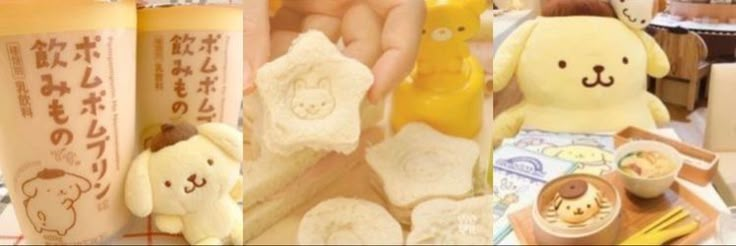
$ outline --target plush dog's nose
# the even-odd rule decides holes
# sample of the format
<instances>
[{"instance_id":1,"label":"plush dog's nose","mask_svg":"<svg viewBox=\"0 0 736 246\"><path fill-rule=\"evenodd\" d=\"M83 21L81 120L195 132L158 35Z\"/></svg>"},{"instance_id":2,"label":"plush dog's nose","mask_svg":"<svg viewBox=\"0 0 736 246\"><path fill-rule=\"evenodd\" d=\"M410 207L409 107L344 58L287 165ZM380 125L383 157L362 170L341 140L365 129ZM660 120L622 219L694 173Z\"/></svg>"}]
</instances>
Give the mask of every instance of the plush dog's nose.
<instances>
[{"instance_id":1,"label":"plush dog's nose","mask_svg":"<svg viewBox=\"0 0 736 246\"><path fill-rule=\"evenodd\" d=\"M604 71L605 69L606 68L600 65L596 65L596 67L595 65L593 69L596 73L600 73Z\"/></svg>"},{"instance_id":2,"label":"plush dog's nose","mask_svg":"<svg viewBox=\"0 0 736 246\"><path fill-rule=\"evenodd\" d=\"M190 175L187 179L188 181L193 182L194 182L196 178L196 174L194 174Z\"/></svg>"}]
</instances>

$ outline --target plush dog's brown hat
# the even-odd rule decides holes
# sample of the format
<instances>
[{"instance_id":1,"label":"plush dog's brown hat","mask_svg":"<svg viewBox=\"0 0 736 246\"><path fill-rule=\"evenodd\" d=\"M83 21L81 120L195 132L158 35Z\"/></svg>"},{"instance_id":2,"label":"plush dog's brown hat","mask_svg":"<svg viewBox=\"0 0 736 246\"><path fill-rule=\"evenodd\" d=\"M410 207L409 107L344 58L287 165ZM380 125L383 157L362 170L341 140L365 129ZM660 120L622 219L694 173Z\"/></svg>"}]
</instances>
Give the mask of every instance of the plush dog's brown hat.
<instances>
[{"instance_id":1,"label":"plush dog's brown hat","mask_svg":"<svg viewBox=\"0 0 736 246\"><path fill-rule=\"evenodd\" d=\"M546 0L542 9L542 15L549 17L574 16L590 16L609 17L616 18L616 14L611 5L608 1L598 0Z\"/></svg>"},{"instance_id":2,"label":"plush dog's brown hat","mask_svg":"<svg viewBox=\"0 0 736 246\"><path fill-rule=\"evenodd\" d=\"M196 127L188 123L180 123L175 125L173 124L161 124L161 132L156 135L151 139L150 143L150 147L152 152L156 152L164 148L175 144L181 141L184 141L198 134Z\"/></svg>"}]
</instances>

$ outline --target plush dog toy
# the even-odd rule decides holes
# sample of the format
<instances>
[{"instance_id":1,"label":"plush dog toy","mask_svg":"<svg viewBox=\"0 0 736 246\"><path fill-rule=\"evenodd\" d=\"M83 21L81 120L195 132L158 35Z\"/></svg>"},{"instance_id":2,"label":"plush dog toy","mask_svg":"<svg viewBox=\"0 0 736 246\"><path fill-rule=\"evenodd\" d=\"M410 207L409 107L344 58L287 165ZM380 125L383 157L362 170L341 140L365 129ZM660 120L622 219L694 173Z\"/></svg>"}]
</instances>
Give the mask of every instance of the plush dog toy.
<instances>
[{"instance_id":1,"label":"plush dog toy","mask_svg":"<svg viewBox=\"0 0 736 246\"><path fill-rule=\"evenodd\" d=\"M195 127L189 124L183 123L177 125L165 124L161 126L161 132L150 140L150 148L139 155L133 162L127 175L125 186L125 203L134 215L141 217L152 215L158 229L167 233L181 233L190 244L223 244L223 239L228 238L231 244L243 244L243 224L241 210L230 193L234 190L238 190L238 183L242 182L240 171L243 156L242 133L226 125L219 123L208 123Z\"/></svg>"},{"instance_id":2,"label":"plush dog toy","mask_svg":"<svg viewBox=\"0 0 736 246\"><path fill-rule=\"evenodd\" d=\"M654 0L611 0L611 4L613 7L619 19L631 28L636 30L643 29L648 26L651 21L653 17Z\"/></svg>"},{"instance_id":3,"label":"plush dog toy","mask_svg":"<svg viewBox=\"0 0 736 246\"><path fill-rule=\"evenodd\" d=\"M643 31L630 29L618 19L609 3L598 0L549 0L543 11L544 16L523 24L501 45L494 59L494 91L501 91L515 75L524 97L523 101L496 117L493 129L493 142L496 146L505 138L514 136L522 127L559 132L613 132L632 125L644 128L654 128L669 121L669 113L661 101L646 91L647 74L657 77L666 76L670 67L666 55L651 37ZM596 8L600 11L590 13Z\"/></svg>"}]
</instances>

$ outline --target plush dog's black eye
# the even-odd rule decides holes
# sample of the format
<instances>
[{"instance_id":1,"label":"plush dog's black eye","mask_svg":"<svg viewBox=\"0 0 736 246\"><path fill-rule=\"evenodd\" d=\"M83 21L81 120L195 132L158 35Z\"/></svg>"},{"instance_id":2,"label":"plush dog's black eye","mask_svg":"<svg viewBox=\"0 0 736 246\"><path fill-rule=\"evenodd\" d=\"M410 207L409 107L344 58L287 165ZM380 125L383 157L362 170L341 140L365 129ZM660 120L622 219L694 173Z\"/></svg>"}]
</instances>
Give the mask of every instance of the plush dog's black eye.
<instances>
[{"instance_id":1,"label":"plush dog's black eye","mask_svg":"<svg viewBox=\"0 0 736 246\"><path fill-rule=\"evenodd\" d=\"M624 64L628 64L629 62L628 58L627 57L623 57L623 60L622 60Z\"/></svg>"},{"instance_id":2,"label":"plush dog's black eye","mask_svg":"<svg viewBox=\"0 0 736 246\"><path fill-rule=\"evenodd\" d=\"M211 167L214 163L215 162L211 159L208 159L207 162Z\"/></svg>"},{"instance_id":3,"label":"plush dog's black eye","mask_svg":"<svg viewBox=\"0 0 736 246\"><path fill-rule=\"evenodd\" d=\"M587 204L587 208L591 208L591 205L589 204Z\"/></svg>"},{"instance_id":4,"label":"plush dog's black eye","mask_svg":"<svg viewBox=\"0 0 736 246\"><path fill-rule=\"evenodd\" d=\"M561 59L558 63L558 66L562 69L566 68L567 64L566 61L562 60Z\"/></svg>"},{"instance_id":5,"label":"plush dog's black eye","mask_svg":"<svg viewBox=\"0 0 736 246\"><path fill-rule=\"evenodd\" d=\"M460 26L460 28L459 26L457 30L460 32L462 32L466 29L465 28L464 26Z\"/></svg>"},{"instance_id":6,"label":"plush dog's black eye","mask_svg":"<svg viewBox=\"0 0 736 246\"><path fill-rule=\"evenodd\" d=\"M169 181L165 181L165 183L164 183L166 187L170 187L171 186L171 182Z\"/></svg>"}]
</instances>

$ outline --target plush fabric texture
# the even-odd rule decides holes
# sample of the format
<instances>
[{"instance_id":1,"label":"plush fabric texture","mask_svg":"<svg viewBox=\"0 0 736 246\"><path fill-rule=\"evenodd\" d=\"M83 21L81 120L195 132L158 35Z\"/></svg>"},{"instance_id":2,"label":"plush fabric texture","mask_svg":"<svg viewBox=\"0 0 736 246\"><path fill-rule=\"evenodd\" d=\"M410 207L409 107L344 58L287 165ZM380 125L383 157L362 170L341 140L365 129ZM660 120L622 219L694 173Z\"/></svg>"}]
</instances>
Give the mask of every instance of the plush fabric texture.
<instances>
[{"instance_id":1,"label":"plush fabric texture","mask_svg":"<svg viewBox=\"0 0 736 246\"><path fill-rule=\"evenodd\" d=\"M626 1L620 0L611 0L611 4L615 10L616 14L621 21L631 28L637 30L644 29L651 21L653 17L654 0L630 0Z\"/></svg>"},{"instance_id":2,"label":"plush fabric texture","mask_svg":"<svg viewBox=\"0 0 736 246\"><path fill-rule=\"evenodd\" d=\"M669 113L660 100L646 91L647 74L657 77L665 76L669 70L669 64L665 54L652 38L642 31L630 29L619 20L605 17L575 16L571 17L541 17L523 24L501 45L494 59L494 91L500 91L515 77L524 96L523 101L496 117L493 129L493 141L496 146L505 138L512 137L523 127L527 128L561 132L613 132L632 125L644 128L654 128L669 121Z\"/></svg>"},{"instance_id":3,"label":"plush fabric texture","mask_svg":"<svg viewBox=\"0 0 736 246\"><path fill-rule=\"evenodd\" d=\"M243 227L242 214L232 193L242 193L240 169L242 160L242 133L223 123L207 123L197 127L198 134L164 147L155 152L147 150L140 154L133 162L127 175L125 185L125 203L133 214L140 217L152 216L158 229L167 233L181 233L190 244L221 244L225 242L236 244L243 244Z\"/></svg>"}]
</instances>

